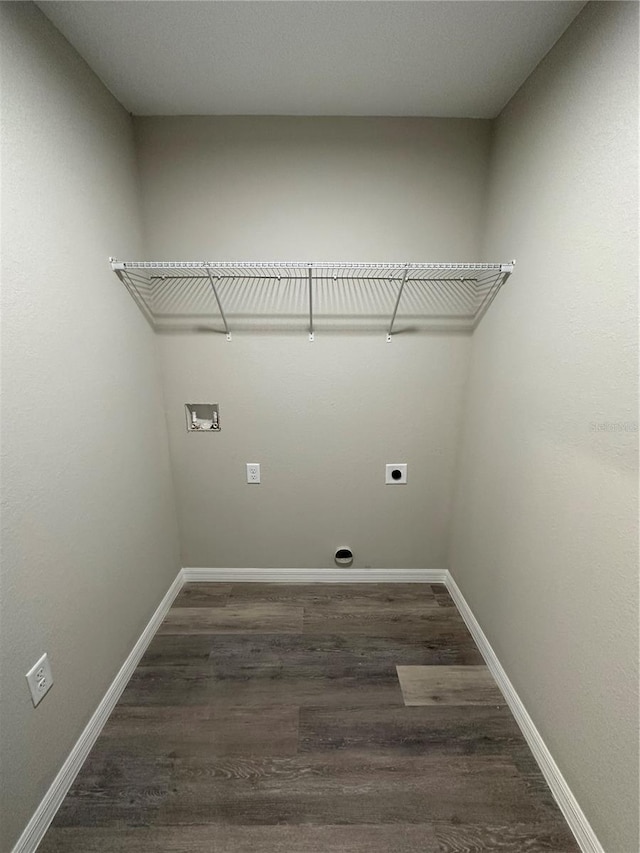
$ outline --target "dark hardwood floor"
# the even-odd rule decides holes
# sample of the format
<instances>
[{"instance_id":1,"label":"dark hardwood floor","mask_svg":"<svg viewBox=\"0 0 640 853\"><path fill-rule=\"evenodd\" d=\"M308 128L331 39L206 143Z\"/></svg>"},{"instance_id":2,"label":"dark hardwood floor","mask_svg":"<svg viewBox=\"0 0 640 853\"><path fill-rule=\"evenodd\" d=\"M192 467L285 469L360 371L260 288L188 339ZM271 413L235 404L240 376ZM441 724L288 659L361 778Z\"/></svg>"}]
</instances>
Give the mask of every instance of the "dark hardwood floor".
<instances>
[{"instance_id":1,"label":"dark hardwood floor","mask_svg":"<svg viewBox=\"0 0 640 853\"><path fill-rule=\"evenodd\" d=\"M345 585L190 584L185 586L149 647L40 846L40 853L355 853L471 853L475 851L576 853L577 847L506 705L443 584Z\"/></svg>"}]
</instances>

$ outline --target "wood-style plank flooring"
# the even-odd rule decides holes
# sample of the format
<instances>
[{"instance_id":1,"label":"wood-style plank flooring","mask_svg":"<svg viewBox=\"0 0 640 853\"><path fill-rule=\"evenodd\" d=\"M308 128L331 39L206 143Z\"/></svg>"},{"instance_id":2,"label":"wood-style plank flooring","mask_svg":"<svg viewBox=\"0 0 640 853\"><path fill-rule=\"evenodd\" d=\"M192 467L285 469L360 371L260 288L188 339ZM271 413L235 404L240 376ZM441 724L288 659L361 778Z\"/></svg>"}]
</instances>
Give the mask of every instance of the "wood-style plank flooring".
<instances>
[{"instance_id":1,"label":"wood-style plank flooring","mask_svg":"<svg viewBox=\"0 0 640 853\"><path fill-rule=\"evenodd\" d=\"M184 587L148 649L38 849L42 853L471 853L482 850L506 853L577 853L578 849L513 718L443 584L346 585L189 584Z\"/></svg>"}]
</instances>

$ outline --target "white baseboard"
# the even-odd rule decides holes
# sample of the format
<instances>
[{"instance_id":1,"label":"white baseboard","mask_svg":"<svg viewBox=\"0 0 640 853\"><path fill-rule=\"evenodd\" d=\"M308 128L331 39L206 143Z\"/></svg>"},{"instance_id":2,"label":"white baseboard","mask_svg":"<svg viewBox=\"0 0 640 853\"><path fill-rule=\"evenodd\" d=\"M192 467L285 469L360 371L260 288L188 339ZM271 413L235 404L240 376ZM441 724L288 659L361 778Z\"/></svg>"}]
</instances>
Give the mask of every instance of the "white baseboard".
<instances>
[{"instance_id":1,"label":"white baseboard","mask_svg":"<svg viewBox=\"0 0 640 853\"><path fill-rule=\"evenodd\" d=\"M184 583L182 570L180 571L154 613L122 666L98 706L13 849L11 853L34 853L45 834L62 802L121 695L155 633Z\"/></svg>"},{"instance_id":2,"label":"white baseboard","mask_svg":"<svg viewBox=\"0 0 640 853\"><path fill-rule=\"evenodd\" d=\"M14 847L11 853L34 853L45 834L62 802L155 633L184 583L189 581L216 582L315 583L319 582L346 583L414 582L419 583L445 583L447 571L438 569L317 569L185 568L179 572L124 663L97 708Z\"/></svg>"},{"instance_id":3,"label":"white baseboard","mask_svg":"<svg viewBox=\"0 0 640 853\"><path fill-rule=\"evenodd\" d=\"M604 853L604 850L535 725L502 666L496 654L451 574L447 572L446 585L458 609L506 701L542 773L580 848L583 853Z\"/></svg>"},{"instance_id":4,"label":"white baseboard","mask_svg":"<svg viewBox=\"0 0 640 853\"><path fill-rule=\"evenodd\" d=\"M134 646L13 849L11 853L34 853L151 640L185 582L352 583L445 583L458 609L516 720L559 806L583 853L604 853L603 848L554 760L459 588L447 569L330 569L184 568L178 574Z\"/></svg>"},{"instance_id":5,"label":"white baseboard","mask_svg":"<svg viewBox=\"0 0 640 853\"><path fill-rule=\"evenodd\" d=\"M184 582L222 582L309 583L408 583L445 583L448 572L443 569L401 569L373 568L369 569L353 568L293 568L289 569L267 568L183 568Z\"/></svg>"}]
</instances>

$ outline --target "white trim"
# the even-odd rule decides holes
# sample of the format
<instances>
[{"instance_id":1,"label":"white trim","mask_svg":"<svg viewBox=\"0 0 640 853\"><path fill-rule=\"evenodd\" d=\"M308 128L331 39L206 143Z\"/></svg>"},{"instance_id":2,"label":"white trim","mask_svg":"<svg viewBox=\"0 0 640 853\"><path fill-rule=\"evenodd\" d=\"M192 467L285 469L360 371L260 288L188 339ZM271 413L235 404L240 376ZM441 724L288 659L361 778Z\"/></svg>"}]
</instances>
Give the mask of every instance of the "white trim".
<instances>
[{"instance_id":1,"label":"white trim","mask_svg":"<svg viewBox=\"0 0 640 853\"><path fill-rule=\"evenodd\" d=\"M180 570L86 726L14 847L11 853L35 853L62 802L149 644L184 583L188 581L213 582L241 582L262 581L272 583L307 583L328 582L371 583L388 582L444 583L448 572L441 569L302 569L262 569L240 568L232 569L202 568L186 568Z\"/></svg>"},{"instance_id":2,"label":"white trim","mask_svg":"<svg viewBox=\"0 0 640 853\"><path fill-rule=\"evenodd\" d=\"M324 582L339 583L445 583L448 572L443 569L401 569L373 568L369 569L353 568L332 568L183 568L183 577L185 582L231 582L235 583L250 582L281 583L320 583Z\"/></svg>"},{"instance_id":3,"label":"white trim","mask_svg":"<svg viewBox=\"0 0 640 853\"><path fill-rule=\"evenodd\" d=\"M443 569L376 569L300 568L296 569L258 568L183 568L177 575L103 698L13 849L11 853L35 853L37 848L81 767L154 635L184 583L191 582L346 583L445 583L458 609L516 720L559 806L583 853L604 853L604 850L542 738L450 572Z\"/></svg>"},{"instance_id":4,"label":"white trim","mask_svg":"<svg viewBox=\"0 0 640 853\"><path fill-rule=\"evenodd\" d=\"M182 569L177 575L105 694L98 706L14 847L11 853L34 853L45 834L62 802L127 684L154 635L184 583Z\"/></svg>"},{"instance_id":5,"label":"white trim","mask_svg":"<svg viewBox=\"0 0 640 853\"><path fill-rule=\"evenodd\" d=\"M583 853L604 853L604 850L592 828L529 714L502 666L495 652L450 572L447 572L446 585L459 611L508 705L546 781L580 848Z\"/></svg>"}]
</instances>

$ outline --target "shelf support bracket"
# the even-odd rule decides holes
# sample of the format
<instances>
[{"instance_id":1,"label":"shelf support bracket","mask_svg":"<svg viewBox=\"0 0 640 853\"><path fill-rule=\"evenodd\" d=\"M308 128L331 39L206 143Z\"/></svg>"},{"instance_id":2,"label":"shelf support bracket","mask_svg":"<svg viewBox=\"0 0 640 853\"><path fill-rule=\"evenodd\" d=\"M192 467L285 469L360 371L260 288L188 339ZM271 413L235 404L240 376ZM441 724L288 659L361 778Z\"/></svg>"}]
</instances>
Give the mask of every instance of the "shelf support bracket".
<instances>
[{"instance_id":1,"label":"shelf support bracket","mask_svg":"<svg viewBox=\"0 0 640 853\"><path fill-rule=\"evenodd\" d=\"M486 298L476 313L472 328L474 331L478 325L499 291L509 278L513 271L516 261L514 260L509 264L501 264L499 273L496 277L494 284L490 288Z\"/></svg>"},{"instance_id":2,"label":"shelf support bracket","mask_svg":"<svg viewBox=\"0 0 640 853\"><path fill-rule=\"evenodd\" d=\"M120 281L125 286L136 303L142 312L145 318L152 330L157 331L157 327L152 313L141 295L135 285L128 276L126 268L124 264L119 264L112 262L112 268Z\"/></svg>"},{"instance_id":3,"label":"shelf support bracket","mask_svg":"<svg viewBox=\"0 0 640 853\"><path fill-rule=\"evenodd\" d=\"M311 264L308 265L308 287L309 309L309 341L312 342L314 341L313 306L312 279L313 276Z\"/></svg>"},{"instance_id":4,"label":"shelf support bracket","mask_svg":"<svg viewBox=\"0 0 640 853\"><path fill-rule=\"evenodd\" d=\"M227 321L219 296L211 271L208 267L207 269L207 273L214 295L217 304L222 318L226 334L226 340L231 342L231 335Z\"/></svg>"},{"instance_id":5,"label":"shelf support bracket","mask_svg":"<svg viewBox=\"0 0 640 853\"><path fill-rule=\"evenodd\" d=\"M406 280L408 273L408 265L405 265L400 286L394 308L389 327L386 339L387 342L391 342L392 337L393 328Z\"/></svg>"}]
</instances>

